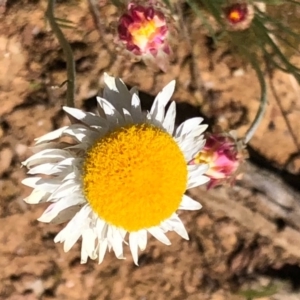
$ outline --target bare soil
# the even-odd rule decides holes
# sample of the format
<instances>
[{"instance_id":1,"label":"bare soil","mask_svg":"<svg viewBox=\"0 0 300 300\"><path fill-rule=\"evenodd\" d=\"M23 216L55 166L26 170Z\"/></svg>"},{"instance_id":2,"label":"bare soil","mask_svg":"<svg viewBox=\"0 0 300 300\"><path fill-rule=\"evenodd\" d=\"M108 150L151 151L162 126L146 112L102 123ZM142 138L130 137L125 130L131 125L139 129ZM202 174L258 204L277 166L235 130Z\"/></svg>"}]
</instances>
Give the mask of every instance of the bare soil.
<instances>
[{"instance_id":1,"label":"bare soil","mask_svg":"<svg viewBox=\"0 0 300 300\"><path fill-rule=\"evenodd\" d=\"M61 244L54 244L53 238L62 227L36 222L46 205L29 206L22 199L31 191L20 183L27 171L19 166L30 154L34 139L69 122L60 109L65 97L65 87L53 89L66 79L66 66L62 51L45 20L46 1L24 1L3 1L0 19L0 229L0 299L11 300L31 299L111 300L206 300L240 300L247 299L241 292L268 290L272 295L264 295L263 300L300 300L300 218L299 191L300 158L299 154L300 134L300 88L292 76L278 71L268 78L269 103L265 118L250 144L250 160L246 166L244 179L232 188L221 188L207 192L204 188L190 192L204 205L200 212L180 213L190 235L190 241L185 241L174 234L169 235L173 245L168 247L151 238L146 250L139 255L140 266L136 268L127 250L126 260L117 260L112 253L107 254L101 266L94 261L80 265L80 243L65 254ZM190 42L180 33L174 49L175 58L166 74L147 68L142 62L132 63L114 49L113 35L106 24L116 21L117 9L110 5L103 5L99 13L102 19L97 25L86 1L59 1L56 7L56 16L74 22L75 27L64 31L75 53L77 74L76 106L88 110L95 109L95 97L103 87L103 72L120 77L130 86L136 85L141 90L144 109L148 108L155 94L172 79L176 79L177 86L174 98L178 104L178 123L194 115L203 115L210 124L218 124L224 128L237 129L240 136L244 134L255 115L259 102L259 86L253 70L244 64L224 46L217 48L213 47L197 19L190 15L187 29L190 34Z\"/></svg>"}]
</instances>

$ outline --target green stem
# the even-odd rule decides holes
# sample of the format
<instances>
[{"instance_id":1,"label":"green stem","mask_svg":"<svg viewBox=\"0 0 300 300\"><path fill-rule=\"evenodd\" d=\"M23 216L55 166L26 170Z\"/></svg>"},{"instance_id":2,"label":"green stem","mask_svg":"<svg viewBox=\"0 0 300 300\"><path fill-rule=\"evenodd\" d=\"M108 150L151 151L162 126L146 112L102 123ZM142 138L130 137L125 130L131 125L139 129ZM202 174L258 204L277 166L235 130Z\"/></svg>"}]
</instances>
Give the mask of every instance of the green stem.
<instances>
[{"instance_id":1,"label":"green stem","mask_svg":"<svg viewBox=\"0 0 300 300\"><path fill-rule=\"evenodd\" d=\"M277 56L288 68L290 73L295 73L300 72L300 68L297 67L291 64L287 58L284 55L277 45L269 35L268 32L268 30L261 21L257 19L256 26L257 24L258 30L265 38L268 44L272 49Z\"/></svg>"},{"instance_id":2,"label":"green stem","mask_svg":"<svg viewBox=\"0 0 300 300\"><path fill-rule=\"evenodd\" d=\"M245 134L244 143L247 144L253 136L257 129L260 123L263 118L266 108L267 102L267 92L266 83L262 72L258 64L256 59L251 55L251 63L253 67L256 72L260 85L261 89L261 92L260 105L255 118L254 120Z\"/></svg>"},{"instance_id":3,"label":"green stem","mask_svg":"<svg viewBox=\"0 0 300 300\"><path fill-rule=\"evenodd\" d=\"M57 38L66 58L67 72L67 90L66 105L70 107L75 107L74 103L75 95L75 73L76 75L75 68L75 63L73 53L70 45L65 38L63 33L58 25L55 20L54 13L54 8L55 0L48 0L48 6L46 12L46 17L48 18L50 26Z\"/></svg>"},{"instance_id":4,"label":"green stem","mask_svg":"<svg viewBox=\"0 0 300 300\"><path fill-rule=\"evenodd\" d=\"M186 0L186 3L189 5L196 15L206 27L208 29L209 33L212 38L215 44L217 41L216 36L213 28L210 23L210 22L206 17L204 13L202 12L200 8L198 8L197 4L195 1L191 0Z\"/></svg>"}]
</instances>

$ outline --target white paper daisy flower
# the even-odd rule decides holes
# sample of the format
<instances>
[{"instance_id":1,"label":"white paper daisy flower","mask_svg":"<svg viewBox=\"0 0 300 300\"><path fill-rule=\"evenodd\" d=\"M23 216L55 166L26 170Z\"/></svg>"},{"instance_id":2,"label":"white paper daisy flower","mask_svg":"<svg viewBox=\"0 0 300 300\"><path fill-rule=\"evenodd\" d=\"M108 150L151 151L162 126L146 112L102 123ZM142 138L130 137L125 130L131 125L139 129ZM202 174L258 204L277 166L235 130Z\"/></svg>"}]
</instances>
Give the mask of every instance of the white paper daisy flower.
<instances>
[{"instance_id":1,"label":"white paper daisy flower","mask_svg":"<svg viewBox=\"0 0 300 300\"><path fill-rule=\"evenodd\" d=\"M145 250L148 232L167 246L171 244L165 233L169 231L174 231L184 238L189 239L184 226L176 213L177 209L196 210L201 208L200 204L184 194L186 190L205 183L209 180L204 174L208 165L188 165L188 163L204 146L203 133L207 126L198 124L203 120L197 117L187 120L174 131L175 117L175 102L172 102L165 113L166 107L174 91L175 81L170 82L156 97L150 112L144 114L141 109L140 100L135 89L128 91L125 85L120 79L116 79L105 74L104 98L97 97L99 114L88 113L74 108L64 107L65 112L69 115L72 124L49 133L37 139L34 154L23 163L29 170L30 175L43 174L42 176L25 178L22 183L34 189L25 201L31 204L50 202L52 203L38 220L44 222L59 223L70 221L55 237L55 242L64 242L64 251L68 252L81 236L82 238L81 263L85 263L88 258L97 259L101 263L107 250L113 250L117 258L123 259L123 244L129 244L134 262L138 265L138 249ZM64 136L74 138L74 144L69 144L58 139Z\"/></svg>"}]
</instances>

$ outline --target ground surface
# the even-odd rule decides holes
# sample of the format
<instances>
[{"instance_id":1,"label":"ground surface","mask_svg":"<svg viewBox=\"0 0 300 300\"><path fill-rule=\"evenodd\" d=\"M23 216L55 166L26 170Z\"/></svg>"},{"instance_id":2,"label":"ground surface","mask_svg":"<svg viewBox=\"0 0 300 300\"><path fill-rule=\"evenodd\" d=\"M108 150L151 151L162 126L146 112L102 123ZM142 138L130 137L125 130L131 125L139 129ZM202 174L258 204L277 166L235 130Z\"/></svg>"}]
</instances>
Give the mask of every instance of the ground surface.
<instances>
[{"instance_id":1,"label":"ground surface","mask_svg":"<svg viewBox=\"0 0 300 300\"><path fill-rule=\"evenodd\" d=\"M246 299L240 292L251 290L260 291L266 289L270 295L260 299L285 300L300 299L298 289L300 285L300 236L299 195L285 185L284 180L296 187L299 181L300 165L299 152L297 146L300 142L300 89L291 75L275 72L269 81L269 103L265 119L250 144L252 160L273 172L257 168L250 164L243 180L233 189L225 188L207 192L202 188L191 192L205 206L200 212L180 214L190 234L190 241L184 241L173 233L169 235L173 245L168 247L150 238L147 249L139 256L140 266L135 267L127 250L125 261L116 260L112 253L107 254L102 266L91 260L85 265L80 265L80 244L76 245L69 253L64 253L60 244L54 244L53 239L62 226L43 224L36 221L44 209L45 205L29 206L21 200L31 191L19 183L25 176L26 169L20 168L20 162L31 154L29 147L33 144L33 139L68 122L60 109L66 89L51 89L65 80L65 65L62 53L55 38L45 23L44 14L46 7L45 1L12 1L0 18L0 208L0 299L16 300L21 299L55 299L172 300L220 299L239 300ZM255 115L258 105L259 87L252 70L244 66L224 48L215 50L210 47L206 36L193 28L199 28L198 21L191 18L188 22L192 48L183 36L179 35L174 61L166 74L149 70L141 63L133 64L115 53L112 35L105 31L105 27L97 28L85 0L57 5L56 15L62 18L67 18L75 23L77 28L64 30L75 52L77 71L77 88L76 105L85 109L93 109L95 105L94 95L101 91L104 71L122 78L130 86L136 85L143 92L154 96L169 80L176 79L177 87L174 98L179 104L179 121L201 113L211 120L225 128L237 128L241 137ZM104 6L99 13L109 22L114 21L116 10L110 6ZM143 103L146 109L152 98L144 96ZM201 85L206 89L206 98L197 89ZM291 122L288 128L284 116Z\"/></svg>"}]
</instances>

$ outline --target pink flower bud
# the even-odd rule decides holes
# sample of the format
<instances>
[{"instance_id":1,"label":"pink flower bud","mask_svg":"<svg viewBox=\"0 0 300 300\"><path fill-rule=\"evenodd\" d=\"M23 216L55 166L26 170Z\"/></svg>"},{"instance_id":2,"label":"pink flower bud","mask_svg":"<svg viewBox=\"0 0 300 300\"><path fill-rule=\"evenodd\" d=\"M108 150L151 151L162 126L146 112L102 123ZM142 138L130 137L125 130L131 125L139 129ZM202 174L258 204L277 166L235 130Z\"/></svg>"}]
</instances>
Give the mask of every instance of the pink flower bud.
<instances>
[{"instance_id":1,"label":"pink flower bud","mask_svg":"<svg viewBox=\"0 0 300 300\"><path fill-rule=\"evenodd\" d=\"M119 20L118 31L119 39L128 51L129 51L135 56L139 56L143 58L151 58L160 62L168 56L171 51L168 42L169 29L167 23L165 15L157 8L151 5L145 5L135 4L131 2L128 6L126 13L121 16Z\"/></svg>"},{"instance_id":2,"label":"pink flower bud","mask_svg":"<svg viewBox=\"0 0 300 300\"><path fill-rule=\"evenodd\" d=\"M202 163L208 164L209 168L205 174L207 176L211 179L208 185L208 189L226 183L232 184L237 178L239 168L245 157L244 153L244 146L233 137L233 135L225 133L216 133L212 134L208 134L206 137L206 143L204 147L193 159L189 164L198 164Z\"/></svg>"},{"instance_id":3,"label":"pink flower bud","mask_svg":"<svg viewBox=\"0 0 300 300\"><path fill-rule=\"evenodd\" d=\"M244 30L250 27L252 21L254 16L254 10L252 5L247 3L248 2L242 2L240 1L227 6L223 9L224 14L224 18L227 24L227 29L230 30L235 31Z\"/></svg>"}]
</instances>

